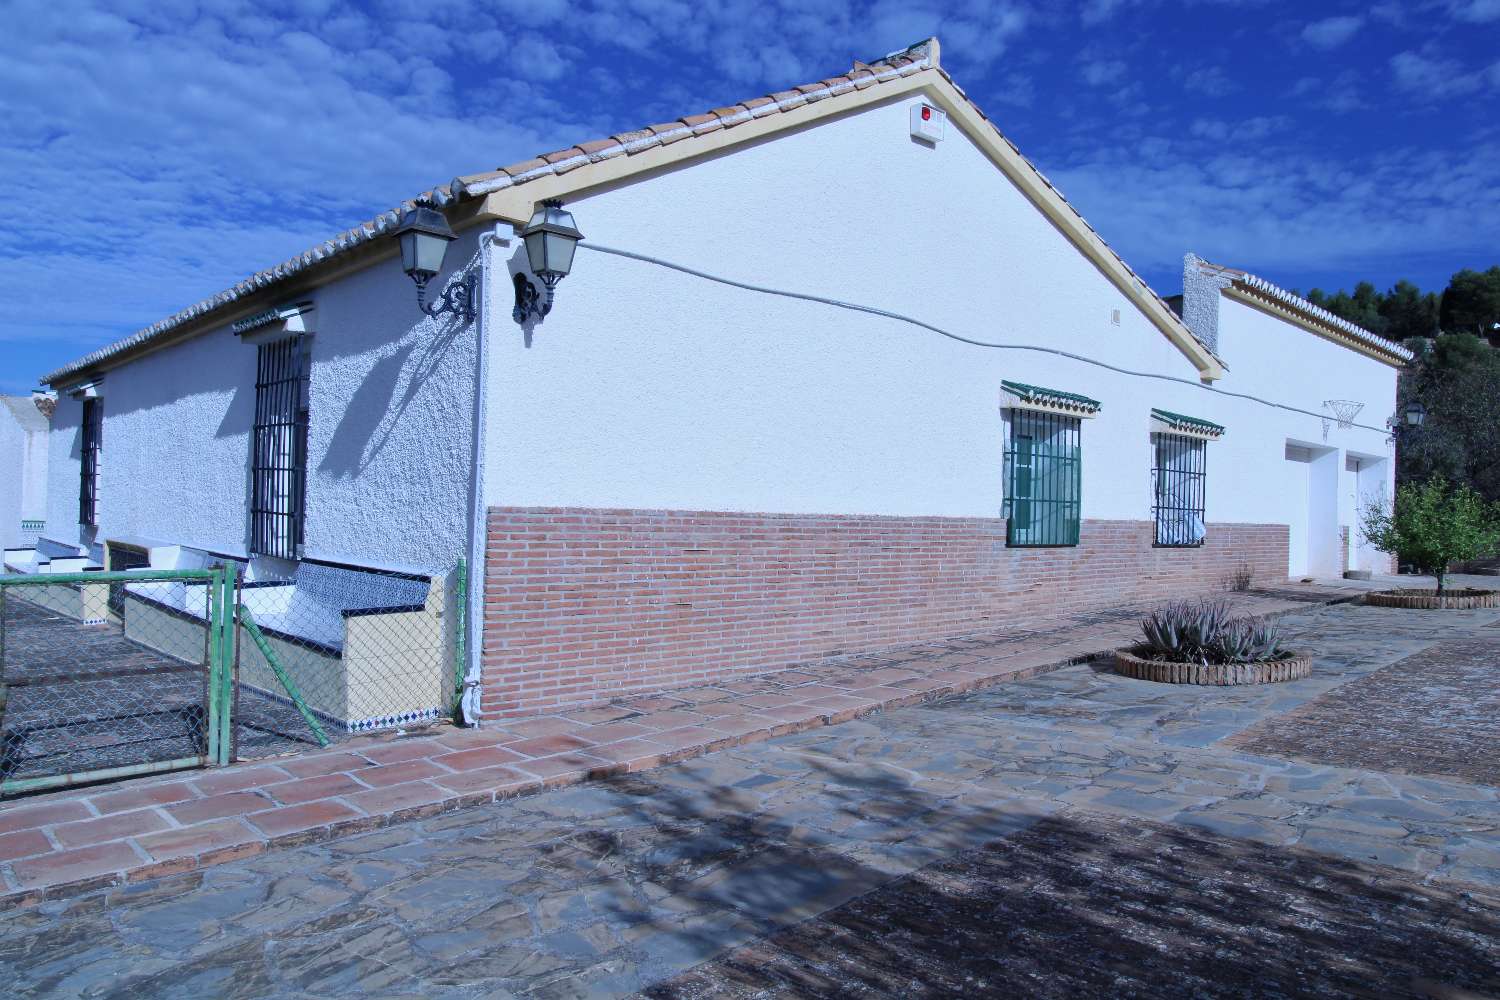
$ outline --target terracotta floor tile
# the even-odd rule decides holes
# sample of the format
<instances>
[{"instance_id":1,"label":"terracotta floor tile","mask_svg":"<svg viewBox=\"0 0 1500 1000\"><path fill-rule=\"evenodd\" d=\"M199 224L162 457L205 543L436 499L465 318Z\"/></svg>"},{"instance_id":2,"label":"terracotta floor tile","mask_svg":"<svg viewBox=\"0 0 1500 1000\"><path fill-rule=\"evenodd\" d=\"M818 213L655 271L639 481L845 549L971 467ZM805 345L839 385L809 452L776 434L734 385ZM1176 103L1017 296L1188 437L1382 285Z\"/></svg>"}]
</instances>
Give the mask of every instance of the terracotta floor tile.
<instances>
[{"instance_id":1,"label":"terracotta floor tile","mask_svg":"<svg viewBox=\"0 0 1500 1000\"><path fill-rule=\"evenodd\" d=\"M294 777L303 778L312 777L342 771L350 771L371 766L371 762L356 754L350 753L319 753L302 757L292 758L279 763L281 768Z\"/></svg>"},{"instance_id":2,"label":"terracotta floor tile","mask_svg":"<svg viewBox=\"0 0 1500 1000\"><path fill-rule=\"evenodd\" d=\"M603 758L581 753L566 753L553 756L530 759L516 765L517 769L540 778L549 780L568 775L577 775L580 781L589 776L599 777L611 770L620 767L617 763Z\"/></svg>"},{"instance_id":3,"label":"terracotta floor tile","mask_svg":"<svg viewBox=\"0 0 1500 1000\"><path fill-rule=\"evenodd\" d=\"M344 800L370 815L381 815L416 806L432 804L452 797L454 793L427 781L410 781L344 796Z\"/></svg>"},{"instance_id":4,"label":"terracotta floor tile","mask_svg":"<svg viewBox=\"0 0 1500 1000\"><path fill-rule=\"evenodd\" d=\"M436 776L430 779L431 783L456 793L466 793L479 791L508 789L536 781L533 777L511 767L500 766L460 772L450 775Z\"/></svg>"},{"instance_id":5,"label":"terracotta floor tile","mask_svg":"<svg viewBox=\"0 0 1500 1000\"><path fill-rule=\"evenodd\" d=\"M347 774L339 772L264 787L261 791L273 797L283 805L292 805L319 799L329 798L363 790L368 787Z\"/></svg>"},{"instance_id":6,"label":"terracotta floor tile","mask_svg":"<svg viewBox=\"0 0 1500 1000\"><path fill-rule=\"evenodd\" d=\"M104 792L90 796L89 803L101 815L172 803L198 797L198 793L190 782L180 781L169 783L146 785L136 788L127 787L116 791Z\"/></svg>"},{"instance_id":7,"label":"terracotta floor tile","mask_svg":"<svg viewBox=\"0 0 1500 1000\"><path fill-rule=\"evenodd\" d=\"M242 818L234 817L148 835L137 838L138 843L157 861L178 857L191 856L260 839L262 835L250 827Z\"/></svg>"},{"instance_id":8,"label":"terracotta floor tile","mask_svg":"<svg viewBox=\"0 0 1500 1000\"><path fill-rule=\"evenodd\" d=\"M61 825L52 828L53 835L64 848L81 847L159 831L172 826L167 818L155 809L145 809L114 814L96 819Z\"/></svg>"},{"instance_id":9,"label":"terracotta floor tile","mask_svg":"<svg viewBox=\"0 0 1500 1000\"><path fill-rule=\"evenodd\" d=\"M125 841L114 841L88 847L42 855L13 862L13 869L16 879L22 887L61 884L126 870L145 863L139 854Z\"/></svg>"},{"instance_id":10,"label":"terracotta floor tile","mask_svg":"<svg viewBox=\"0 0 1500 1000\"><path fill-rule=\"evenodd\" d=\"M51 852L54 848L50 840L38 829L27 829L0 835L0 861L7 861L23 857Z\"/></svg>"},{"instance_id":11,"label":"terracotta floor tile","mask_svg":"<svg viewBox=\"0 0 1500 1000\"><path fill-rule=\"evenodd\" d=\"M428 759L415 759L363 770L359 774L359 780L372 787L385 787L450 773L452 772Z\"/></svg>"},{"instance_id":12,"label":"terracotta floor tile","mask_svg":"<svg viewBox=\"0 0 1500 1000\"><path fill-rule=\"evenodd\" d=\"M433 757L452 752L452 748L446 746L433 739L423 739L417 740L404 740L361 750L361 755L380 765L389 765L414 760Z\"/></svg>"},{"instance_id":13,"label":"terracotta floor tile","mask_svg":"<svg viewBox=\"0 0 1500 1000\"><path fill-rule=\"evenodd\" d=\"M213 796L288 780L292 775L286 771L271 765L233 767L221 770L209 771L191 780L190 784L203 796Z\"/></svg>"},{"instance_id":14,"label":"terracotta floor tile","mask_svg":"<svg viewBox=\"0 0 1500 1000\"><path fill-rule=\"evenodd\" d=\"M270 837L324 827L342 820L356 818L359 814L352 808L340 802L329 800L320 800L256 813L248 817L249 822L256 828Z\"/></svg>"},{"instance_id":15,"label":"terracotta floor tile","mask_svg":"<svg viewBox=\"0 0 1500 1000\"><path fill-rule=\"evenodd\" d=\"M177 822L186 825L223 817L247 814L275 807L276 803L267 795L253 790L245 790L176 803L163 807Z\"/></svg>"},{"instance_id":16,"label":"terracotta floor tile","mask_svg":"<svg viewBox=\"0 0 1500 1000\"><path fill-rule=\"evenodd\" d=\"M483 747L469 750L459 751L432 758L432 762L453 771L466 771L497 766L525 759L525 755L504 747Z\"/></svg>"},{"instance_id":17,"label":"terracotta floor tile","mask_svg":"<svg viewBox=\"0 0 1500 1000\"><path fill-rule=\"evenodd\" d=\"M596 741L591 738L586 738L573 734L556 734L517 741L506 745L506 749L527 758L543 757L570 751L584 749L593 745ZM644 727L636 726L637 730L645 731Z\"/></svg>"},{"instance_id":18,"label":"terracotta floor tile","mask_svg":"<svg viewBox=\"0 0 1500 1000\"><path fill-rule=\"evenodd\" d=\"M94 816L81 799L27 805L8 803L0 806L0 833L37 828L61 823L84 820Z\"/></svg>"},{"instance_id":19,"label":"terracotta floor tile","mask_svg":"<svg viewBox=\"0 0 1500 1000\"><path fill-rule=\"evenodd\" d=\"M588 727L584 724L560 716L548 716L539 718L504 722L503 728L513 734L513 738L529 738L561 734L576 733Z\"/></svg>"}]
</instances>

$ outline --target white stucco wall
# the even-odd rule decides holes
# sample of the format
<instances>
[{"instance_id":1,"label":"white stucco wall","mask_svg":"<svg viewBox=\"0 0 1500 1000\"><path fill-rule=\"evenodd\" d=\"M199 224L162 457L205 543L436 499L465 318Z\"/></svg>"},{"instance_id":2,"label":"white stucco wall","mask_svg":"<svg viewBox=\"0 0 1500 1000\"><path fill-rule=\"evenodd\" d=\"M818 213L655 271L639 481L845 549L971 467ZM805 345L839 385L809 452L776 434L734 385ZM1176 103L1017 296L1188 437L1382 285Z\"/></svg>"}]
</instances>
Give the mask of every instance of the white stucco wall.
<instances>
[{"instance_id":1,"label":"white stucco wall","mask_svg":"<svg viewBox=\"0 0 1500 1000\"><path fill-rule=\"evenodd\" d=\"M9 546L19 545L21 536L20 527L25 466L24 462L28 435L5 408L0 405L0 545Z\"/></svg>"},{"instance_id":2,"label":"white stucco wall","mask_svg":"<svg viewBox=\"0 0 1500 1000\"><path fill-rule=\"evenodd\" d=\"M475 327L423 318L416 307L414 287L395 261L389 261L290 300L313 300L305 556L382 567L447 570L465 552L468 523L475 366ZM77 533L80 402L63 393L54 422L49 535L62 541L137 535L237 556L246 552L251 437L255 400L256 348L230 332L227 325L108 370L101 386L103 413L98 532ZM450 248L449 264L463 264L474 252L477 234L469 233Z\"/></svg>"},{"instance_id":3,"label":"white stucco wall","mask_svg":"<svg viewBox=\"0 0 1500 1000\"><path fill-rule=\"evenodd\" d=\"M1150 517L1150 408L1159 407L1224 423L1229 433L1209 448L1208 520L1287 523L1307 503L1287 498L1286 440L1320 441L1320 421L1186 385L1129 377L1047 354L974 348L892 320L730 287L654 266L580 249L552 314L527 337L503 315L492 316L485 490L490 505L624 506L785 512L995 516L1003 504L1001 378L1085 393L1105 403L1099 418L1083 421L1084 517L1144 520ZM903 312L967 337L1058 347L1123 367L1197 379L1194 367L954 128L934 149L909 139L906 100L571 202L587 241L649 254L724 276ZM1384 417L1394 402L1395 372L1365 370L1363 358L1300 331L1263 332L1248 318L1229 327L1221 348L1231 371L1221 386L1316 410L1323 398L1369 398L1368 412ZM1309 371L1287 378L1288 351L1306 351ZM1384 454L1383 440L1355 436L1362 448Z\"/></svg>"},{"instance_id":4,"label":"white stucco wall","mask_svg":"<svg viewBox=\"0 0 1500 1000\"><path fill-rule=\"evenodd\" d=\"M21 531L22 520L40 520L46 516L48 430L46 420L28 397L5 397L0 403L0 546L24 545L33 536Z\"/></svg>"},{"instance_id":5,"label":"white stucco wall","mask_svg":"<svg viewBox=\"0 0 1500 1000\"><path fill-rule=\"evenodd\" d=\"M1293 545L1289 565L1290 575L1337 575L1347 568L1384 569L1389 560L1364 544L1359 528L1359 508L1364 501L1392 494L1395 458L1382 428L1395 407L1397 372L1393 367L1310 333L1285 320L1228 297L1222 297L1219 306L1220 350L1232 372L1223 387L1250 393L1310 411L1322 412L1325 399L1351 400L1365 404L1354 421L1369 427L1329 428L1325 439L1322 419L1257 408L1267 418L1268 446L1279 449L1288 443L1313 450L1310 468L1282 467L1288 488L1269 492L1256 484L1262 465L1253 462L1229 474L1227 487L1260 496L1276 522L1293 525L1293 537L1306 539L1305 547ZM1340 564L1338 534L1341 528L1349 529L1353 565ZM1358 486L1346 468L1350 455L1359 457L1364 468ZM1310 474L1306 488L1301 477Z\"/></svg>"}]
</instances>

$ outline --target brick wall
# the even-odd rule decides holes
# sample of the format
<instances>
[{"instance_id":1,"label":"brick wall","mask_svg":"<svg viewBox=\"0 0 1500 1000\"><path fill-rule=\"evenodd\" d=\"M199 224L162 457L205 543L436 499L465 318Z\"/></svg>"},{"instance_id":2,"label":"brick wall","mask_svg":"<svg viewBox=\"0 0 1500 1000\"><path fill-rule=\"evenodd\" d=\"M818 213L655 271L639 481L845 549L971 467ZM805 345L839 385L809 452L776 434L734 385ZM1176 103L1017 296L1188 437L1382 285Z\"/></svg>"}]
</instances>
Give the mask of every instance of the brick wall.
<instances>
[{"instance_id":1,"label":"brick wall","mask_svg":"<svg viewBox=\"0 0 1500 1000\"><path fill-rule=\"evenodd\" d=\"M541 508L496 508L489 511L485 604L483 705L485 718L539 714L619 696L761 673L807 659L916 642L994 626L1024 624L1027 618L1219 589L1238 565L1250 564L1257 584L1285 582L1289 531L1283 524L1213 524L1201 549L1153 548L1149 521L1085 521L1078 548L1007 549L1002 519L765 514Z\"/></svg>"}]
</instances>

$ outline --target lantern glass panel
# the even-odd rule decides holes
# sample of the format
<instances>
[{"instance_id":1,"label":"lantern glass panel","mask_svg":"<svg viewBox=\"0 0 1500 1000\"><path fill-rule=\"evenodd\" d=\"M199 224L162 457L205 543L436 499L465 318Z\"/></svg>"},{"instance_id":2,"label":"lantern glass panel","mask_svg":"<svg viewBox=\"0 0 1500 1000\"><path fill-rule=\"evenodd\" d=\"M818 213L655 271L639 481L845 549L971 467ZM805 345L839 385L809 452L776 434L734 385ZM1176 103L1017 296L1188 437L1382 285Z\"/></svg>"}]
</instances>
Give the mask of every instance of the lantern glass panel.
<instances>
[{"instance_id":1,"label":"lantern glass panel","mask_svg":"<svg viewBox=\"0 0 1500 1000\"><path fill-rule=\"evenodd\" d=\"M525 235L525 242L529 263L533 273L539 274L548 269L546 251L546 233L541 231L534 231Z\"/></svg>"},{"instance_id":2,"label":"lantern glass panel","mask_svg":"<svg viewBox=\"0 0 1500 1000\"><path fill-rule=\"evenodd\" d=\"M577 241L570 236L554 233L546 233L547 252L547 262L549 270L564 275L570 272Z\"/></svg>"},{"instance_id":3,"label":"lantern glass panel","mask_svg":"<svg viewBox=\"0 0 1500 1000\"><path fill-rule=\"evenodd\" d=\"M418 272L433 275L437 274L442 268L449 240L427 233L416 233L415 264Z\"/></svg>"}]
</instances>

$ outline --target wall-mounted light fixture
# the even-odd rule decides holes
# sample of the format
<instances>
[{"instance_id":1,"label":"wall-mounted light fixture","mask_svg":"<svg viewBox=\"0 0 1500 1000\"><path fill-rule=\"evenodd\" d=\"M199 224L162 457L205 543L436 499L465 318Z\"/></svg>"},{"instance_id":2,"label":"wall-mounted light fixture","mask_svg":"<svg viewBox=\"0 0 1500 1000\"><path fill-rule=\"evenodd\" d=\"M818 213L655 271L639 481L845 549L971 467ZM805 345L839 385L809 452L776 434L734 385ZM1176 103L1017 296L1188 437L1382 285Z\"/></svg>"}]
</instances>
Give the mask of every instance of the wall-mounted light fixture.
<instances>
[{"instance_id":1,"label":"wall-mounted light fixture","mask_svg":"<svg viewBox=\"0 0 1500 1000\"><path fill-rule=\"evenodd\" d=\"M456 238L442 213L427 203L419 202L413 209L405 213L393 234L400 244L403 270L416 283L418 306L426 314L435 318L444 313L452 313L462 318L466 324L475 318L478 275L471 273L445 287L441 303L428 304L424 299L427 283L440 272L448 244Z\"/></svg>"},{"instance_id":2,"label":"wall-mounted light fixture","mask_svg":"<svg viewBox=\"0 0 1500 1000\"><path fill-rule=\"evenodd\" d=\"M561 200L549 199L541 203L521 234L525 244L530 269L545 285L544 297L524 275L517 273L514 279L516 297L513 318L520 323L531 317L544 318L551 310L556 284L570 272L576 247L583 235L576 227L572 214L563 209Z\"/></svg>"},{"instance_id":3,"label":"wall-mounted light fixture","mask_svg":"<svg viewBox=\"0 0 1500 1000\"><path fill-rule=\"evenodd\" d=\"M1411 400L1404 409L1404 416L1406 425L1412 427L1419 427L1425 422L1426 408L1420 401Z\"/></svg>"}]
</instances>

